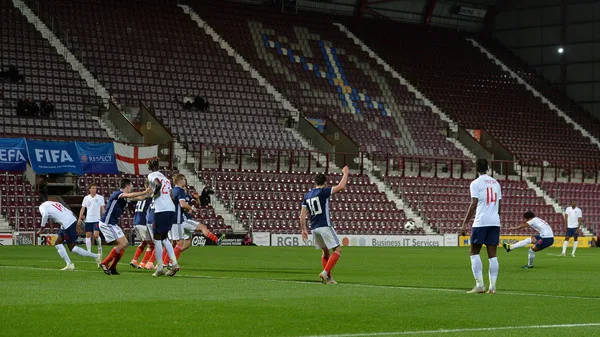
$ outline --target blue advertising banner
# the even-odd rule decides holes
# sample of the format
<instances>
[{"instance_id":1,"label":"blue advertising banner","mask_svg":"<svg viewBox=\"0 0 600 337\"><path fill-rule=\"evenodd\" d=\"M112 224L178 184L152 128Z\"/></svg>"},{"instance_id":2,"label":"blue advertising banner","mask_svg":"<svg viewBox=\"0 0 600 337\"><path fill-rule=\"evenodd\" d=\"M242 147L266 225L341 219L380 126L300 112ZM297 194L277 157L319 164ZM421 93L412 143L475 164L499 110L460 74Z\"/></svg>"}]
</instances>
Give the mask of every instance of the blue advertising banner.
<instances>
[{"instance_id":1,"label":"blue advertising banner","mask_svg":"<svg viewBox=\"0 0 600 337\"><path fill-rule=\"evenodd\" d=\"M0 171L25 171L28 160L28 156L26 146L25 139L21 138L0 138Z\"/></svg>"},{"instance_id":2,"label":"blue advertising banner","mask_svg":"<svg viewBox=\"0 0 600 337\"><path fill-rule=\"evenodd\" d=\"M37 174L54 173L63 173L70 172L76 174L81 174L83 173L75 142L44 141L36 140L27 140L26 142L30 161L32 168Z\"/></svg>"},{"instance_id":3,"label":"blue advertising banner","mask_svg":"<svg viewBox=\"0 0 600 337\"><path fill-rule=\"evenodd\" d=\"M100 174L117 174L119 173L116 162L113 143L97 143L75 142L78 153L78 158L81 164L82 171L85 173Z\"/></svg>"}]
</instances>

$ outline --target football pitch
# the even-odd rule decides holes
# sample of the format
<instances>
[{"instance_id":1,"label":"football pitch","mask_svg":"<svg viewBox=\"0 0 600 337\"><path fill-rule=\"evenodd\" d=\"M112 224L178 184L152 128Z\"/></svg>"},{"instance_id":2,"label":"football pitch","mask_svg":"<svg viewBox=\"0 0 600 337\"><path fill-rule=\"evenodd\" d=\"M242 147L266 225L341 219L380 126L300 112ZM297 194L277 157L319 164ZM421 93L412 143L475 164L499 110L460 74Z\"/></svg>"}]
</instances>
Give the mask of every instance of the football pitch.
<instances>
[{"instance_id":1,"label":"football pitch","mask_svg":"<svg viewBox=\"0 0 600 337\"><path fill-rule=\"evenodd\" d=\"M76 271L59 271L65 265L53 246L9 246L0 248L0 336L317 336L337 337L348 336L600 336L599 249L579 249L576 257L559 257L558 247L537 253L534 269L520 269L527 261L527 249L521 249L510 252L499 251L500 270L496 294L466 294L474 285L467 248L382 248L346 247L333 273L338 285L325 285L318 282L317 276L321 269L319 251L305 247L191 247L180 259L182 270L173 278L153 278L150 271L133 269L127 265L136 249L129 247L119 266L120 276L107 276L97 269L93 260L70 254L76 267ZM487 286L487 258L483 255L485 281Z\"/></svg>"}]
</instances>

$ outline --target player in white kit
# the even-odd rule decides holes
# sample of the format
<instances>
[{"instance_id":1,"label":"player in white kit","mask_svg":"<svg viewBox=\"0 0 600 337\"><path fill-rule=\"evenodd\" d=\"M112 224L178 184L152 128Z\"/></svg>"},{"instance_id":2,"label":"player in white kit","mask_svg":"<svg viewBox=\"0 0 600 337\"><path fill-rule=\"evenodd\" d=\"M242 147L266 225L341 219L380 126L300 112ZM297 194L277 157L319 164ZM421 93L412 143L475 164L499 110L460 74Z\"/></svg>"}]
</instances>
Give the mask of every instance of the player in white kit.
<instances>
[{"instance_id":1,"label":"player in white kit","mask_svg":"<svg viewBox=\"0 0 600 337\"><path fill-rule=\"evenodd\" d=\"M102 255L102 242L99 233L99 228L98 224L102 213L104 213L105 203L104 197L102 195L96 194L97 190L96 184L91 184L89 188L90 194L84 197L79 215L79 220L84 221L86 236L85 241L87 250L91 252L92 240L92 233L93 235L93 239L97 242L98 248L98 254ZM84 219L84 212L86 213Z\"/></svg>"},{"instance_id":2,"label":"player in white kit","mask_svg":"<svg viewBox=\"0 0 600 337\"><path fill-rule=\"evenodd\" d=\"M46 201L39 206L39 210L42 216L41 228L37 233L38 237L42 233L49 219L56 224L60 224L60 229L58 233L58 237L55 242L55 246L60 256L63 258L67 265L62 270L74 270L75 266L71 261L67 253L63 243L66 243L70 251L79 255L86 257L94 258L98 264L101 262L101 254L94 254L78 247L76 242L78 237L76 228L77 226L77 219L72 212L59 202L50 201Z\"/></svg>"},{"instance_id":3,"label":"player in white kit","mask_svg":"<svg viewBox=\"0 0 600 337\"><path fill-rule=\"evenodd\" d=\"M168 238L168 234L175 220L175 206L172 197L172 186L170 181L159 170L159 158L152 158L147 161L148 168L151 172L148 176L148 181L153 191L154 216L153 227L153 239L154 243L157 268L153 276L161 276L167 274L167 270L163 267L162 254L163 244L167 252L169 257L173 264L171 268L168 272L168 276L174 276L180 269L172 244Z\"/></svg>"},{"instance_id":4,"label":"player in white kit","mask_svg":"<svg viewBox=\"0 0 600 337\"><path fill-rule=\"evenodd\" d=\"M468 293L484 293L485 289L482 272L483 268L481 259L479 254L483 244L486 245L489 262L489 284L488 293L496 293L496 283L499 267L497 256L497 247L499 243L500 235L500 201L502 197L500 185L495 179L487 175L488 167L488 160L480 158L476 162L476 169L479 177L470 184L471 203L463 222L461 232L465 233L468 221L475 215L472 227L470 253L471 265L473 274L476 281L476 286Z\"/></svg>"},{"instance_id":5,"label":"player in white kit","mask_svg":"<svg viewBox=\"0 0 600 337\"><path fill-rule=\"evenodd\" d=\"M568 244L570 238L573 237L574 242L571 256L575 258L575 252L577 248L578 244L579 228L583 223L582 212L580 208L576 206L576 200L571 200L571 206L566 209L564 213L564 216L567 229L564 242L561 256L565 256Z\"/></svg>"},{"instance_id":6,"label":"player in white kit","mask_svg":"<svg viewBox=\"0 0 600 337\"><path fill-rule=\"evenodd\" d=\"M525 268L533 268L533 262L535 258L535 252L540 251L551 246L554 242L554 236L552 228L543 220L535 216L533 212L529 211L523 214L525 221L511 230L516 230L528 227L531 227L539 233L517 243L510 245L505 241L502 241L502 245L505 250L509 252L517 248L523 247L534 242L534 246L529 249L528 260L528 264L522 267Z\"/></svg>"}]
</instances>

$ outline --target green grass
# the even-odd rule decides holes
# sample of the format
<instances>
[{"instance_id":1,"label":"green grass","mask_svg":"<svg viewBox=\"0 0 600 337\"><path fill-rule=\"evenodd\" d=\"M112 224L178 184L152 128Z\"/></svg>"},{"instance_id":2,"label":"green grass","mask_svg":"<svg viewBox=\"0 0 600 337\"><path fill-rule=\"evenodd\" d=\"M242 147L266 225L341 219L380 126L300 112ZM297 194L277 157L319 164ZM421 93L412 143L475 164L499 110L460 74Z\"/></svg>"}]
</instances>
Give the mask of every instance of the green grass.
<instances>
[{"instance_id":1,"label":"green grass","mask_svg":"<svg viewBox=\"0 0 600 337\"><path fill-rule=\"evenodd\" d=\"M507 253L499 250L500 270L497 295L464 293L474 285L467 248L383 248L347 247L333 273L339 285L324 285L317 282L317 275L321 269L319 252L311 248L241 247L192 247L179 259L183 270L174 278L153 278L149 271L135 270L127 265L135 249L129 247L120 267L121 276L107 276L97 269L93 260L71 254L77 270L70 272L58 271L65 265L53 247L9 246L0 249L0 336L295 336L354 334L373 336L378 333L547 325L596 323L595 326L508 329L504 330L419 333L414 335L443 336L599 336L600 330L599 249L579 249L576 258L558 257L559 249L548 249L537 254L535 270L521 270L527 259L527 249L522 249ZM484 259L485 275L488 259ZM384 336L401 336L391 333Z\"/></svg>"}]
</instances>

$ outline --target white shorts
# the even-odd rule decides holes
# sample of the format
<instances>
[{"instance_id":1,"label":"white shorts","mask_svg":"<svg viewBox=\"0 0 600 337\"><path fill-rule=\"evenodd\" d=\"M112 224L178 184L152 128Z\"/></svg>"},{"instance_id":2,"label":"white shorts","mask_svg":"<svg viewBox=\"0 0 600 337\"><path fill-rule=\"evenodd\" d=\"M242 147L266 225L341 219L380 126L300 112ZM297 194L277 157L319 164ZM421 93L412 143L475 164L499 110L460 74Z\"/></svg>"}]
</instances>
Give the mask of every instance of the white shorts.
<instances>
[{"instance_id":1,"label":"white shorts","mask_svg":"<svg viewBox=\"0 0 600 337\"><path fill-rule=\"evenodd\" d=\"M333 227L320 227L312 229L312 233L314 244L316 249L321 249L325 248L330 249L340 246L340 242L338 237Z\"/></svg>"},{"instance_id":2,"label":"white shorts","mask_svg":"<svg viewBox=\"0 0 600 337\"><path fill-rule=\"evenodd\" d=\"M199 222L189 219L179 224L174 224L170 232L170 236L169 236L171 240L185 240L190 239L193 233L196 229L199 224Z\"/></svg>"},{"instance_id":3,"label":"white shorts","mask_svg":"<svg viewBox=\"0 0 600 337\"><path fill-rule=\"evenodd\" d=\"M99 228L102 233L104 236L106 242L109 243L114 241L122 237L124 237L124 234L122 230L119 226L115 225L108 225L102 222L99 222Z\"/></svg>"},{"instance_id":4,"label":"white shorts","mask_svg":"<svg viewBox=\"0 0 600 337\"><path fill-rule=\"evenodd\" d=\"M152 240L152 238L149 231L148 230L148 226L146 225L135 225L135 229L138 237L141 241L148 241Z\"/></svg>"},{"instance_id":5,"label":"white shorts","mask_svg":"<svg viewBox=\"0 0 600 337\"><path fill-rule=\"evenodd\" d=\"M146 226L148 234L151 240L153 240L154 230L153 232L153 227L152 223L148 223Z\"/></svg>"}]
</instances>

